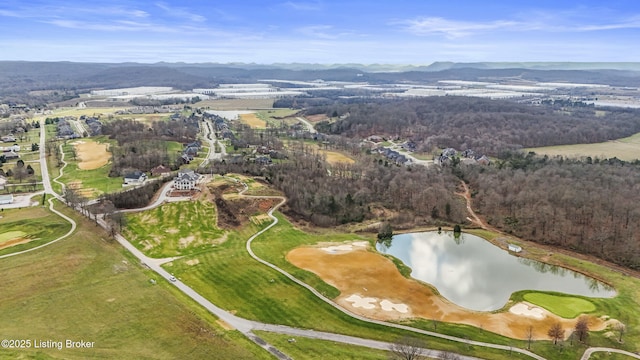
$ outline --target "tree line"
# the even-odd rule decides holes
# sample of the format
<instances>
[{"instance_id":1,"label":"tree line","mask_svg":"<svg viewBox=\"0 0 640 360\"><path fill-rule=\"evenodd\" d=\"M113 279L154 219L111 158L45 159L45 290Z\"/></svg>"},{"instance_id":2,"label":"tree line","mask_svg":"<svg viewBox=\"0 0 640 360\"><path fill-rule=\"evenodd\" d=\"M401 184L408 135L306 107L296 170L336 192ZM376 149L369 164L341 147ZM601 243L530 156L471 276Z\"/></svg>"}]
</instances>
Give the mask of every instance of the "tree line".
<instances>
[{"instance_id":1,"label":"tree line","mask_svg":"<svg viewBox=\"0 0 640 360\"><path fill-rule=\"evenodd\" d=\"M639 162L627 163L616 159L600 160L596 159L576 160L557 158L539 157L532 154L513 153L492 167L464 167L461 174L474 191L473 206L491 225L525 239L569 249L591 255L634 269L640 269L640 211L635 200L640 189L640 166Z\"/></svg>"},{"instance_id":2,"label":"tree line","mask_svg":"<svg viewBox=\"0 0 640 360\"><path fill-rule=\"evenodd\" d=\"M336 115L345 115L343 119L333 123L325 122L317 124L317 131L362 138L372 135L381 135L389 138L410 139L416 142L418 150L430 152L436 149L451 147L462 150L471 149L495 156L506 150L554 145L601 142L624 137L640 132L640 109L610 109L598 112L591 106L568 106L563 102L537 105L527 105L508 100L493 100L470 97L445 96L402 100L382 99L365 103L346 104L336 100L333 104L309 108L308 113L325 113L329 116Z\"/></svg>"}]
</instances>

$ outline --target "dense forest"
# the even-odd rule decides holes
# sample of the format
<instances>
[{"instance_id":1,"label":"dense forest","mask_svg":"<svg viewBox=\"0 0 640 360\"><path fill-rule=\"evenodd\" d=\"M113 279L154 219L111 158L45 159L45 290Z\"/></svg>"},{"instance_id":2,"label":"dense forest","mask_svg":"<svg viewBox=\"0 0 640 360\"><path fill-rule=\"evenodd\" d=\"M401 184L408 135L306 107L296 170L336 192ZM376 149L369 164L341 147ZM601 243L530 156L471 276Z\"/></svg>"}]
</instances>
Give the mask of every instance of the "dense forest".
<instances>
[{"instance_id":1,"label":"dense forest","mask_svg":"<svg viewBox=\"0 0 640 360\"><path fill-rule=\"evenodd\" d=\"M290 149L288 161L264 167L249 163L215 165L213 171L222 173L237 172L264 177L277 188L284 192L287 198L287 212L296 218L301 218L319 226L328 226L371 219L382 219L390 221L396 228L407 228L426 225L460 223L464 222L467 216L465 206L461 197L455 194L459 181L449 169L432 168L428 169L420 167L413 168L384 165L367 157L352 165L343 164L329 165L322 155L301 144Z\"/></svg>"},{"instance_id":2,"label":"dense forest","mask_svg":"<svg viewBox=\"0 0 640 360\"><path fill-rule=\"evenodd\" d=\"M493 167L466 167L462 169L463 176L474 191L473 203L479 214L485 218L489 224L525 239L591 254L609 261L635 269L640 269L640 211L636 200L640 191L640 164L631 164L616 160L596 160L588 159L584 161L538 157L531 154L512 154Z\"/></svg>"},{"instance_id":3,"label":"dense forest","mask_svg":"<svg viewBox=\"0 0 640 360\"><path fill-rule=\"evenodd\" d=\"M640 110L626 109L609 109L603 112L596 112L594 108L580 103L561 103L533 106L506 100L492 100L470 97L447 96L402 100L381 100L364 104L342 104L338 102L333 105L308 109L313 113L325 112L328 116L345 115L343 119L333 123L324 122L317 125L318 131L362 138L372 135L382 135L390 138L411 139L418 144L418 150L429 151L440 148L452 147L460 150L471 149L495 156L506 150L553 145L600 142L629 136L640 131Z\"/></svg>"}]
</instances>

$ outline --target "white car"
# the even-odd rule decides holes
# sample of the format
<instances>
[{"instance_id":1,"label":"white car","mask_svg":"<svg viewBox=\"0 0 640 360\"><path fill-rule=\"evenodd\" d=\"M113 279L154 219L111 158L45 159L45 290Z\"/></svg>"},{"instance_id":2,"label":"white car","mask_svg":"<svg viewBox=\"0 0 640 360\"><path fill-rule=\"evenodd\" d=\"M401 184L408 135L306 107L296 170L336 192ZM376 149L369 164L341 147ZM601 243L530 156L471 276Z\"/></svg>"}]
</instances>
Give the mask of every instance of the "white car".
<instances>
[{"instance_id":1,"label":"white car","mask_svg":"<svg viewBox=\"0 0 640 360\"><path fill-rule=\"evenodd\" d=\"M172 276L168 279L172 282L176 282L178 280L174 277L176 276Z\"/></svg>"}]
</instances>

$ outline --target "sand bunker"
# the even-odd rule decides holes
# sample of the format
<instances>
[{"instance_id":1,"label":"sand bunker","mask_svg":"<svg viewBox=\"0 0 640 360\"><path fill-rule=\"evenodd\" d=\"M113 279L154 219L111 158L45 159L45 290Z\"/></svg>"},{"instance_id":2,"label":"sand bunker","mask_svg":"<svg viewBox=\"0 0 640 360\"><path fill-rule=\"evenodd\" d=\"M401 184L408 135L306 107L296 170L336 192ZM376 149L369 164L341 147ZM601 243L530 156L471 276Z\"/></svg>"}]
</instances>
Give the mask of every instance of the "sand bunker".
<instances>
[{"instance_id":1,"label":"sand bunker","mask_svg":"<svg viewBox=\"0 0 640 360\"><path fill-rule=\"evenodd\" d=\"M520 315L537 319L544 319L548 312L542 308L532 305L528 303L521 302L513 306L508 311L514 314Z\"/></svg>"},{"instance_id":2,"label":"sand bunker","mask_svg":"<svg viewBox=\"0 0 640 360\"><path fill-rule=\"evenodd\" d=\"M357 241L349 244L333 245L320 248L324 251L330 254L335 254L348 252L352 251L356 248L366 248L368 244L366 241Z\"/></svg>"},{"instance_id":3,"label":"sand bunker","mask_svg":"<svg viewBox=\"0 0 640 360\"><path fill-rule=\"evenodd\" d=\"M351 303L352 307L356 308L369 309L375 309L378 302L378 299L370 297L363 297L357 294L353 294L344 300ZM404 314L408 313L408 306L405 304L396 304L386 299L379 302L380 308L385 311L396 311Z\"/></svg>"},{"instance_id":4,"label":"sand bunker","mask_svg":"<svg viewBox=\"0 0 640 360\"><path fill-rule=\"evenodd\" d=\"M414 318L432 319L442 321L469 325L517 339L526 339L529 326L533 328L535 339L549 338L546 333L553 323L560 322L568 334L575 325L577 319L563 319L543 309L541 318L539 311L529 304L516 306L514 310L494 313L473 311L458 306L441 297L428 286L416 280L403 277L391 260L373 251L368 251L366 246L356 246L352 244L344 244L328 246L322 246L297 248L289 252L286 257L289 262L298 267L315 273L327 283L337 288L342 294L333 300L339 305L359 315L378 320L393 321ZM589 328L594 331L605 329L605 320L589 315ZM366 291L367 297L359 295Z\"/></svg>"},{"instance_id":5,"label":"sand bunker","mask_svg":"<svg viewBox=\"0 0 640 360\"><path fill-rule=\"evenodd\" d=\"M111 154L107 151L108 147L108 144L98 143L91 141L76 141L74 144L77 155L80 160L77 167L82 170L91 170L99 168L107 164L111 156Z\"/></svg>"},{"instance_id":6,"label":"sand bunker","mask_svg":"<svg viewBox=\"0 0 640 360\"><path fill-rule=\"evenodd\" d=\"M354 294L347 298L345 300L352 303L352 306L356 308L370 309L374 309L376 307L374 303L376 303L378 299L367 297L363 297Z\"/></svg>"},{"instance_id":7,"label":"sand bunker","mask_svg":"<svg viewBox=\"0 0 640 360\"><path fill-rule=\"evenodd\" d=\"M408 306L405 304L395 304L391 302L388 300L382 300L380 303L382 310L387 311L397 311L404 314L404 313L408 313Z\"/></svg>"}]
</instances>

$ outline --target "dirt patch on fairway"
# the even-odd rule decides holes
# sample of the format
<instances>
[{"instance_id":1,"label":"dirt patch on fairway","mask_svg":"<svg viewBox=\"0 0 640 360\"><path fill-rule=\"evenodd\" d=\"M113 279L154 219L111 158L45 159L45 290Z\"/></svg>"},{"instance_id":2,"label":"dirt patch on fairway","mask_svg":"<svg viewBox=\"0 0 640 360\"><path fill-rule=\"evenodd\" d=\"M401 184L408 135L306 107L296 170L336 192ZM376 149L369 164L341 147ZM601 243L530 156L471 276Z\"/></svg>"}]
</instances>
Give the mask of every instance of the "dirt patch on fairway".
<instances>
[{"instance_id":1,"label":"dirt patch on fairway","mask_svg":"<svg viewBox=\"0 0 640 360\"><path fill-rule=\"evenodd\" d=\"M180 248L185 248L192 244L195 240L195 236L191 235L192 236L187 236L189 237L179 239L179 244Z\"/></svg>"},{"instance_id":2,"label":"dirt patch on fairway","mask_svg":"<svg viewBox=\"0 0 640 360\"><path fill-rule=\"evenodd\" d=\"M78 141L73 144L80 160L77 167L82 170L91 170L99 168L107 164L111 156L111 154L107 151L108 147L108 144L99 143L92 141Z\"/></svg>"},{"instance_id":3,"label":"dirt patch on fairway","mask_svg":"<svg viewBox=\"0 0 640 360\"><path fill-rule=\"evenodd\" d=\"M0 250L13 246L30 242L32 239L27 238L23 237L19 237L21 238L16 238L5 241L1 243L0 244Z\"/></svg>"},{"instance_id":4,"label":"dirt patch on fairway","mask_svg":"<svg viewBox=\"0 0 640 360\"><path fill-rule=\"evenodd\" d=\"M241 122L242 122L248 125L252 128L258 128L262 129L266 128L266 121L265 121L261 119L254 113L249 113L251 114L241 114L239 115Z\"/></svg>"},{"instance_id":5,"label":"dirt patch on fairway","mask_svg":"<svg viewBox=\"0 0 640 360\"><path fill-rule=\"evenodd\" d=\"M191 259L193 260L189 260L185 261L186 265L191 266L193 266L199 264L199 260L197 259Z\"/></svg>"},{"instance_id":6,"label":"dirt patch on fairway","mask_svg":"<svg viewBox=\"0 0 640 360\"><path fill-rule=\"evenodd\" d=\"M472 311L453 304L435 293L430 287L416 280L403 277L390 259L359 246L353 246L351 250L341 246L339 251L327 251L327 244L316 247L303 247L294 249L287 254L286 259L296 266L315 273L327 283L341 290L341 295L334 299L341 306L353 312L370 318L382 320L400 320L418 317L426 319L470 325L513 338L526 339L528 327L532 326L534 330L534 337L538 339L547 338L546 332L554 322L561 322L568 335L575 325L576 319L563 319L546 311L536 312L537 317L522 312L518 313L507 311L495 313ZM594 317L589 318L589 328L594 331L605 329L604 320ZM519 305L515 312L524 309ZM508 308L518 304L508 304Z\"/></svg>"}]
</instances>

